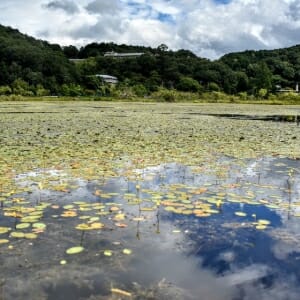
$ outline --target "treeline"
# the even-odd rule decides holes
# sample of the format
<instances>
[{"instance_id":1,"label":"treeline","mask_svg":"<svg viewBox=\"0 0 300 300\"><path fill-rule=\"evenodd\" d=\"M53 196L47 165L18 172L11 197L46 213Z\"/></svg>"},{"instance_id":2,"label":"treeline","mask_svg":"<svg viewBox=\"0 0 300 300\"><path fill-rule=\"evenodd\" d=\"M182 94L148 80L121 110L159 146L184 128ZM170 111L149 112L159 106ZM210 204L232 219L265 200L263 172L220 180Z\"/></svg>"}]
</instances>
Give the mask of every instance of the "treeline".
<instances>
[{"instance_id":1,"label":"treeline","mask_svg":"<svg viewBox=\"0 0 300 300\"><path fill-rule=\"evenodd\" d=\"M0 94L5 95L12 94L28 96L59 95L73 96L88 95L115 95L126 96L130 95L143 96L156 93L160 90L175 90L200 94L210 92L225 93L229 95L238 95L242 97L251 96L262 98L266 98L280 88L291 89L295 87L296 82L300 82L300 46L270 51L250 51L228 54L216 61L200 58L190 51L186 50L170 51L166 45L162 45L156 48L138 46L120 45L112 43L93 43L79 49L73 46L62 47L56 44L51 44L22 34L17 30L8 27L0 26ZM113 88L103 83L95 74L105 74L116 76L119 80L118 86ZM104 53L112 51L122 53L141 52L145 54L135 58L125 58L105 57ZM70 59L80 59L75 63L70 61Z\"/></svg>"}]
</instances>

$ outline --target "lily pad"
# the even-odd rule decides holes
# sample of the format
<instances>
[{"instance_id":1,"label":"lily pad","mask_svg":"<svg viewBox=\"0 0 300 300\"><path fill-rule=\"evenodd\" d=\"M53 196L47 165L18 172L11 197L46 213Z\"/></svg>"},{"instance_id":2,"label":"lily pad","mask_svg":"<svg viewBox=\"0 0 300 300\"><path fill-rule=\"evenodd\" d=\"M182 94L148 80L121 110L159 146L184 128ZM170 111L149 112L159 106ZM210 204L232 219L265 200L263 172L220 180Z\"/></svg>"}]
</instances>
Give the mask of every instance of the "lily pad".
<instances>
[{"instance_id":1,"label":"lily pad","mask_svg":"<svg viewBox=\"0 0 300 300\"><path fill-rule=\"evenodd\" d=\"M30 227L32 225L29 223L21 223L16 225L16 229L25 229Z\"/></svg>"},{"instance_id":2,"label":"lily pad","mask_svg":"<svg viewBox=\"0 0 300 300\"><path fill-rule=\"evenodd\" d=\"M66 250L66 253L70 255L77 254L78 254L84 251L84 247L80 246L75 246L77 247L72 247Z\"/></svg>"},{"instance_id":3,"label":"lily pad","mask_svg":"<svg viewBox=\"0 0 300 300\"><path fill-rule=\"evenodd\" d=\"M9 243L9 240L8 239L0 239L0 246L1 244L5 244Z\"/></svg>"},{"instance_id":4,"label":"lily pad","mask_svg":"<svg viewBox=\"0 0 300 300\"><path fill-rule=\"evenodd\" d=\"M122 252L124 252L122 253L128 255L132 254L132 250L130 249L125 248L125 250L124 248Z\"/></svg>"},{"instance_id":5,"label":"lily pad","mask_svg":"<svg viewBox=\"0 0 300 300\"><path fill-rule=\"evenodd\" d=\"M112 256L113 254L114 253L110 250L105 250L104 253L105 256Z\"/></svg>"},{"instance_id":6,"label":"lily pad","mask_svg":"<svg viewBox=\"0 0 300 300\"><path fill-rule=\"evenodd\" d=\"M42 230L46 228L46 224L42 223L35 223L31 226L34 228L38 229L42 229Z\"/></svg>"},{"instance_id":7,"label":"lily pad","mask_svg":"<svg viewBox=\"0 0 300 300\"><path fill-rule=\"evenodd\" d=\"M26 235L22 232L11 232L10 235L10 237L19 238L24 238L25 236Z\"/></svg>"},{"instance_id":8,"label":"lily pad","mask_svg":"<svg viewBox=\"0 0 300 300\"><path fill-rule=\"evenodd\" d=\"M247 216L247 214L243 212L235 212L235 214L236 216L245 217Z\"/></svg>"},{"instance_id":9,"label":"lily pad","mask_svg":"<svg viewBox=\"0 0 300 300\"><path fill-rule=\"evenodd\" d=\"M0 227L0 234L4 234L10 231L12 229L8 227Z\"/></svg>"},{"instance_id":10,"label":"lily pad","mask_svg":"<svg viewBox=\"0 0 300 300\"><path fill-rule=\"evenodd\" d=\"M24 236L26 239L35 239L39 236L37 234L33 233L25 233Z\"/></svg>"}]
</instances>

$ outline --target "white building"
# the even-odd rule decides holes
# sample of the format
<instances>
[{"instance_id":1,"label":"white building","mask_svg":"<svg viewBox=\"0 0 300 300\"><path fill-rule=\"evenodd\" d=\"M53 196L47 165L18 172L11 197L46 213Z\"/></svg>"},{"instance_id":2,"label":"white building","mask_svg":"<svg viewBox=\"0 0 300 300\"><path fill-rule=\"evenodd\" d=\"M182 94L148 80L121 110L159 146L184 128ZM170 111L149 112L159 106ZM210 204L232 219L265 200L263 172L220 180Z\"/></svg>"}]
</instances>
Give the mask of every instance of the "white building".
<instances>
[{"instance_id":1,"label":"white building","mask_svg":"<svg viewBox=\"0 0 300 300\"><path fill-rule=\"evenodd\" d=\"M104 83L113 84L117 84L118 82L118 78L113 76L100 74L96 74L95 76L99 78L101 78Z\"/></svg>"},{"instance_id":2,"label":"white building","mask_svg":"<svg viewBox=\"0 0 300 300\"><path fill-rule=\"evenodd\" d=\"M136 58L141 56L145 53L141 52L129 53L118 53L113 51L111 52L106 52L104 55L104 57L122 58Z\"/></svg>"}]
</instances>

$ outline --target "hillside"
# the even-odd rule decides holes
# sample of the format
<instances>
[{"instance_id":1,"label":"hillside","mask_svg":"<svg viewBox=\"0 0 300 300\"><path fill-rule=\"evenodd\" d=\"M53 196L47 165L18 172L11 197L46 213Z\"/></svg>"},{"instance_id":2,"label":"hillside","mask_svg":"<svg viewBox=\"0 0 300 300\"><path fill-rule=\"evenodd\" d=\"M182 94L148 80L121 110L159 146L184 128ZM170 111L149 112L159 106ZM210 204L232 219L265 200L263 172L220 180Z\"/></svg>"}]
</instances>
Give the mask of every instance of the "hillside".
<instances>
[{"instance_id":1,"label":"hillside","mask_svg":"<svg viewBox=\"0 0 300 300\"><path fill-rule=\"evenodd\" d=\"M54 92L58 90L60 86L64 83L74 82L76 80L76 71L74 67L64 55L59 45L52 45L44 41L37 40L21 33L17 30L8 27L0 26L0 85L4 86L8 85L17 92L28 88L24 82L20 81L21 79L29 85L33 87L39 86L41 90L44 88Z\"/></svg>"},{"instance_id":2,"label":"hillside","mask_svg":"<svg viewBox=\"0 0 300 300\"><path fill-rule=\"evenodd\" d=\"M248 77L255 76L258 66L262 66L269 69L271 83L273 87L277 85L284 87L295 87L296 82L300 82L300 45L291 47L273 50L249 51L228 54L222 57L220 61L230 67L233 71L242 72L248 76Z\"/></svg>"},{"instance_id":3,"label":"hillside","mask_svg":"<svg viewBox=\"0 0 300 300\"><path fill-rule=\"evenodd\" d=\"M274 92L280 88L294 88L296 83L300 81L300 46L274 50L248 51L227 54L218 60L214 61L198 57L189 50L183 50L173 51L168 49L166 45L162 45L157 48L127 45L119 45L112 43L95 43L89 44L79 49L73 46L63 47L27 36L14 29L0 25L0 94L41 95L89 95L110 93L110 88L106 87L103 93L103 83L93 75L100 74L107 74L117 77L119 81L118 89L124 90L130 88L134 94L141 96L157 91L160 87L169 88L174 88L180 91L198 92L209 91L220 91L230 94L246 93L253 95L263 94ZM126 58L105 57L104 53L113 51L119 53L130 53L137 52L145 54L132 58ZM70 61L71 58L81 59L76 65Z\"/></svg>"}]
</instances>

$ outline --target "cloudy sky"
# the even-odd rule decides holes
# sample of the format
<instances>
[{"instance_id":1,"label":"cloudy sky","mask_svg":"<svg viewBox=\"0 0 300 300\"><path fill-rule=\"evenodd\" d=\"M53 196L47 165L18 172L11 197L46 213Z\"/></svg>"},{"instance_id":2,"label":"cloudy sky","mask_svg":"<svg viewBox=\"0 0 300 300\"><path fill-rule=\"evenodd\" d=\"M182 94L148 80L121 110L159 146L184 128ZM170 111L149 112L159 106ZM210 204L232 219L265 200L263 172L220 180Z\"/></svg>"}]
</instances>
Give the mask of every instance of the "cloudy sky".
<instances>
[{"instance_id":1,"label":"cloudy sky","mask_svg":"<svg viewBox=\"0 0 300 300\"><path fill-rule=\"evenodd\" d=\"M300 44L300 0L27 0L0 0L0 23L17 28L22 32L63 45L73 44L79 46L92 42L111 41L118 43L124 43L156 47L162 43L166 44L172 49L182 48L191 50L200 56L211 58L216 58L228 52L250 49L271 49Z\"/></svg>"}]
</instances>

